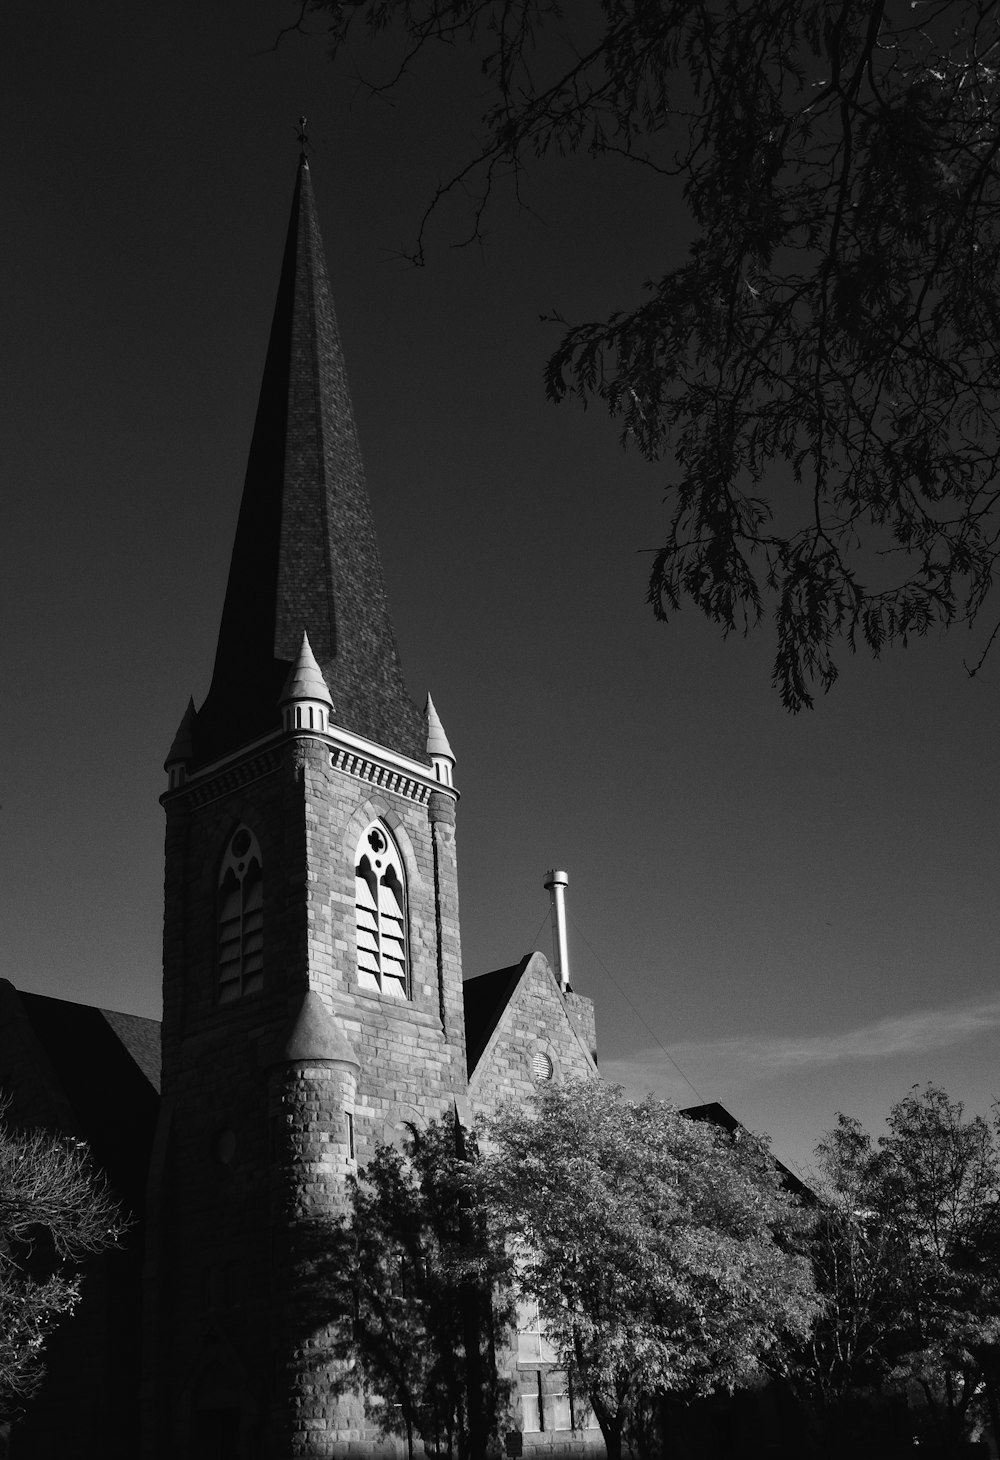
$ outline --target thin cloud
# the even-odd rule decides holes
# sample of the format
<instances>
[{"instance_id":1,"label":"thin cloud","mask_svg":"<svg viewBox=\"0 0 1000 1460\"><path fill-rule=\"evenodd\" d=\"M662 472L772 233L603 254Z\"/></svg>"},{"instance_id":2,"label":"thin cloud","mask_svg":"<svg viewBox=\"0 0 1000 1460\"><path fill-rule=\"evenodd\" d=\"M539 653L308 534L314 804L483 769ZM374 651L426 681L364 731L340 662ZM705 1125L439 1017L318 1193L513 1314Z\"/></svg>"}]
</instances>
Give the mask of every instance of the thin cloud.
<instances>
[{"instance_id":1,"label":"thin cloud","mask_svg":"<svg viewBox=\"0 0 1000 1460\"><path fill-rule=\"evenodd\" d=\"M962 1044L1000 1027L1000 996L936 1010L926 1010L890 1017L845 1032L803 1036L764 1036L701 1042L687 1041L669 1046L669 1056L691 1081L717 1089L735 1080L744 1085L749 1078L767 1078L841 1064L890 1059L894 1057L927 1053ZM689 1099L691 1087L666 1063L661 1051L645 1049L630 1057L602 1062L602 1071L609 1079L633 1087L641 1085L678 1100Z\"/></svg>"}]
</instances>

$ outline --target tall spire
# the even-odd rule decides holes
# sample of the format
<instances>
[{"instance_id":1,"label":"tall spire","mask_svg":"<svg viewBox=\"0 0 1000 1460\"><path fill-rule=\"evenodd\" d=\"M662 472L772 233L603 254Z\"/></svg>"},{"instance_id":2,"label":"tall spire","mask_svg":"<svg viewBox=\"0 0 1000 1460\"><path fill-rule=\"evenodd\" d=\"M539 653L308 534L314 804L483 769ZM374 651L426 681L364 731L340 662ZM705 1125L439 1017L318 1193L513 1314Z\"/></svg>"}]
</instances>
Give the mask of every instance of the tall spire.
<instances>
[{"instance_id":1,"label":"tall spire","mask_svg":"<svg viewBox=\"0 0 1000 1460\"><path fill-rule=\"evenodd\" d=\"M196 756L201 763L275 729L279 696L306 634L336 706L335 724L414 758L426 760L424 721L406 691L389 613L339 335L322 247L307 158L301 157L234 547L211 688L197 719Z\"/></svg>"}]
</instances>

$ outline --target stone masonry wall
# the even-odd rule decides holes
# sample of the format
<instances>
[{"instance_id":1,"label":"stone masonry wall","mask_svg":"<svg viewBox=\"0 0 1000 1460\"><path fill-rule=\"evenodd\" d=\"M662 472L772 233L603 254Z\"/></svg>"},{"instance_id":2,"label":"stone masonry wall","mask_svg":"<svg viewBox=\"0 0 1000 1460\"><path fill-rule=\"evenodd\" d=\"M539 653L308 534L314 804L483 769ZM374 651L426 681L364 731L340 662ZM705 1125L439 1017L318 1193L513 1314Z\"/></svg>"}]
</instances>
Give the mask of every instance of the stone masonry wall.
<instances>
[{"instance_id":1,"label":"stone masonry wall","mask_svg":"<svg viewBox=\"0 0 1000 1460\"><path fill-rule=\"evenodd\" d=\"M535 953L527 964L518 986L470 1080L469 1097L476 1112L489 1113L504 1099L526 1100L544 1084L533 1067L535 1054L545 1056L551 1063L551 1079L594 1078L597 1069L574 1031L581 1005L590 1005L589 1030L593 1029L592 1003L579 995L570 995L577 1005L571 1015L548 962L542 953Z\"/></svg>"},{"instance_id":2,"label":"stone masonry wall","mask_svg":"<svg viewBox=\"0 0 1000 1460\"><path fill-rule=\"evenodd\" d=\"M323 753L310 755L306 811L309 885L310 986L327 999L360 1063L355 1125L359 1161L364 1163L380 1141L391 1138L402 1122L415 1119L421 1124L449 1110L466 1085L464 1025L453 826L430 820L428 808L362 783L332 768ZM387 825L400 849L406 869L411 998L405 1001L362 988L357 981L354 870L358 840L366 825L377 817Z\"/></svg>"},{"instance_id":3,"label":"stone masonry wall","mask_svg":"<svg viewBox=\"0 0 1000 1460\"><path fill-rule=\"evenodd\" d=\"M469 1083L469 1098L476 1113L488 1113L504 1100L526 1101L549 1082L596 1078L597 1070L590 1052L595 1043L592 1001L576 994L563 995L547 959L538 952L531 957ZM588 1427L571 1430L548 1429L520 1436L523 1453L557 1457L604 1454L601 1432ZM514 1382L514 1391L561 1393L565 1388L565 1377L547 1363L519 1363L515 1335L500 1361L503 1369ZM517 1403L517 1424L524 1422L521 1403Z\"/></svg>"},{"instance_id":4,"label":"stone masonry wall","mask_svg":"<svg viewBox=\"0 0 1000 1460\"><path fill-rule=\"evenodd\" d=\"M567 1014L583 1041L596 1064L597 1060L597 1046L594 1002L587 997L568 991L564 996L564 1004Z\"/></svg>"},{"instance_id":5,"label":"stone masonry wall","mask_svg":"<svg viewBox=\"0 0 1000 1460\"><path fill-rule=\"evenodd\" d=\"M306 988L305 852L302 766L290 742L244 763L208 787L194 785L166 798L167 849L164 951L163 1102L159 1140L159 1187L152 1204L157 1216L146 1270L151 1310L143 1453L172 1458L193 1452L203 1410L233 1408L243 1429L259 1429L272 1384L268 1283L272 1238L269 1192L272 1135L268 1117L268 1062L289 1018L294 994ZM265 980L263 991L223 1005L217 1002L218 879L221 860L232 832L243 821L254 831L261 849L264 892Z\"/></svg>"},{"instance_id":6,"label":"stone masonry wall","mask_svg":"<svg viewBox=\"0 0 1000 1460\"><path fill-rule=\"evenodd\" d=\"M238 1454L275 1457L387 1453L386 1444L367 1428L358 1401L333 1402L323 1375L316 1376L317 1334L306 1333L282 1211L339 1202L344 1193L346 1086L323 1069L290 1077L273 1072L295 1011L308 989L319 994L358 1061L350 1093L357 1164L412 1121L420 1125L450 1110L467 1087L452 797L433 795L431 806L374 786L332 766L329 743L305 736L286 738L227 770L210 785L194 782L167 797L167 859L164 952L163 1095L156 1224L146 1270L152 1303L146 1384L145 1457L165 1460L193 1453L206 1424L228 1424L238 1430ZM359 836L376 817L393 833L406 868L411 1000L402 1001L360 988L357 982L354 867ZM243 822L255 833L261 849L264 896L264 988L228 1003L217 1003L218 870L232 831ZM297 1131L298 1156L288 1160L288 1129ZM290 1277L272 1285L268 1277L291 1263Z\"/></svg>"}]
</instances>

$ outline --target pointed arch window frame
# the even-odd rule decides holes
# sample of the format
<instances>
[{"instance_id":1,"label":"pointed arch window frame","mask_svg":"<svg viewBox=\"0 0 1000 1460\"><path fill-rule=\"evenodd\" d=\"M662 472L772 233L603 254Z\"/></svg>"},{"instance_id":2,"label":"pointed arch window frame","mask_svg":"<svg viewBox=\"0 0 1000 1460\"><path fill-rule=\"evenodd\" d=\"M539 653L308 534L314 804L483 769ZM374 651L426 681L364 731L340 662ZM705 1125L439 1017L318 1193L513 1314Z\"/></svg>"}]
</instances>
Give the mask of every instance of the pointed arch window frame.
<instances>
[{"instance_id":1,"label":"pointed arch window frame","mask_svg":"<svg viewBox=\"0 0 1000 1460\"><path fill-rule=\"evenodd\" d=\"M381 818L375 818L366 825L358 839L354 854L356 975L359 988L403 1002L411 999L408 905L406 869L401 850L390 829Z\"/></svg>"},{"instance_id":2,"label":"pointed arch window frame","mask_svg":"<svg viewBox=\"0 0 1000 1460\"><path fill-rule=\"evenodd\" d=\"M263 988L264 970L263 921L264 917L263 884L263 860L257 838L249 827L242 822L229 836L220 866L217 893L217 1002L229 1003Z\"/></svg>"}]
</instances>

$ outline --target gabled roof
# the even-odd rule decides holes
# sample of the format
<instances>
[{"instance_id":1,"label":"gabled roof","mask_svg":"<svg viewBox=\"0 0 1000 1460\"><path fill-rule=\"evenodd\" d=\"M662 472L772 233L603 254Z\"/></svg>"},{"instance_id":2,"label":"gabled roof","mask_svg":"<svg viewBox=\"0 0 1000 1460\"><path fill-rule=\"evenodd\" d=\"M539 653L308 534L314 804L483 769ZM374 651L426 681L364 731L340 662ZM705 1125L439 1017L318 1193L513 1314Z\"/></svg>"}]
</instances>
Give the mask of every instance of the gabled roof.
<instances>
[{"instance_id":1,"label":"gabled roof","mask_svg":"<svg viewBox=\"0 0 1000 1460\"><path fill-rule=\"evenodd\" d=\"M731 1112L718 1102L709 1102L701 1105L681 1109L681 1113L691 1119L713 1124L735 1137L742 1133L746 1133L747 1129ZM782 1182L786 1189L808 1204L816 1203L816 1194L778 1159L771 1156L774 1166L781 1176Z\"/></svg>"},{"instance_id":2,"label":"gabled roof","mask_svg":"<svg viewBox=\"0 0 1000 1460\"><path fill-rule=\"evenodd\" d=\"M424 721L405 688L387 602L336 316L334 310L307 162L302 158L299 168L230 571L211 689L196 719L195 762L204 763L276 729L278 696L299 654L304 631L334 702L336 724L415 759L426 762Z\"/></svg>"},{"instance_id":3,"label":"gabled roof","mask_svg":"<svg viewBox=\"0 0 1000 1460\"><path fill-rule=\"evenodd\" d=\"M463 984L468 1072L471 1077L509 1002L532 955L527 953L518 964L465 980Z\"/></svg>"},{"instance_id":4,"label":"gabled roof","mask_svg":"<svg viewBox=\"0 0 1000 1460\"><path fill-rule=\"evenodd\" d=\"M532 988L544 988L549 996L549 1014L554 1015L561 1034L566 1036L577 1060L592 1074L598 1073L596 1063L566 1005L565 998L550 964L543 954L536 951L524 956L518 964L464 981L463 990L465 1009L467 1060L470 1089L474 1089L490 1064L492 1049L505 1038L503 1023L509 1034L510 1025L504 1018L509 1014L513 1017Z\"/></svg>"},{"instance_id":5,"label":"gabled roof","mask_svg":"<svg viewBox=\"0 0 1000 1460\"><path fill-rule=\"evenodd\" d=\"M27 1043L26 1055L31 1061L34 1073L48 1084L48 1115L34 1109L20 1110L15 1061L12 1118L28 1124L55 1124L86 1141L96 1162L135 1211L141 1208L158 1106L160 1062L159 1026L158 1021L16 990L1 980L8 1033Z\"/></svg>"},{"instance_id":6,"label":"gabled roof","mask_svg":"<svg viewBox=\"0 0 1000 1460\"><path fill-rule=\"evenodd\" d=\"M148 1018L105 1009L97 1009L98 1013L105 1019L156 1092L160 1092L161 1054L160 1032L161 1026L159 1021Z\"/></svg>"}]
</instances>

